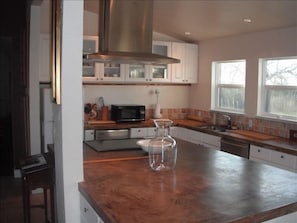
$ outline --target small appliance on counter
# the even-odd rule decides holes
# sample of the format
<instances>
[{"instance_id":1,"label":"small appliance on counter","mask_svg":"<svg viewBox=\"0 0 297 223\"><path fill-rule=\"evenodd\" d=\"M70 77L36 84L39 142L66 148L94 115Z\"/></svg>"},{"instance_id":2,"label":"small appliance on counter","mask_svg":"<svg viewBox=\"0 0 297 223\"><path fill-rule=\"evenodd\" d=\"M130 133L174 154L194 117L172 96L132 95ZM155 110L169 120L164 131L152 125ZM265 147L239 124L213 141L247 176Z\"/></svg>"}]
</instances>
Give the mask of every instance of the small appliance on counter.
<instances>
[{"instance_id":1,"label":"small appliance on counter","mask_svg":"<svg viewBox=\"0 0 297 223\"><path fill-rule=\"evenodd\" d=\"M137 122L144 121L145 119L145 106L143 105L136 105L123 104L119 105L111 105L111 120L112 120L118 123L121 122Z\"/></svg>"}]
</instances>

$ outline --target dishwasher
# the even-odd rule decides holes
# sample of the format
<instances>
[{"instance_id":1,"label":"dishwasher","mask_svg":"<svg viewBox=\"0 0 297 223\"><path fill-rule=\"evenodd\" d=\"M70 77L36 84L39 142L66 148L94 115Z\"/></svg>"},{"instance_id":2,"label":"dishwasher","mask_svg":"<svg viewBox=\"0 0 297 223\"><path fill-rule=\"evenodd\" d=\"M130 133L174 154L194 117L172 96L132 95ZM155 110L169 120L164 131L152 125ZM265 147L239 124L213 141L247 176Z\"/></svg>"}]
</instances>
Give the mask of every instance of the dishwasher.
<instances>
[{"instance_id":1,"label":"dishwasher","mask_svg":"<svg viewBox=\"0 0 297 223\"><path fill-rule=\"evenodd\" d=\"M234 139L226 138L222 138L221 141L221 151L222 151L235 155L248 159L249 159L250 144L246 142Z\"/></svg>"}]
</instances>

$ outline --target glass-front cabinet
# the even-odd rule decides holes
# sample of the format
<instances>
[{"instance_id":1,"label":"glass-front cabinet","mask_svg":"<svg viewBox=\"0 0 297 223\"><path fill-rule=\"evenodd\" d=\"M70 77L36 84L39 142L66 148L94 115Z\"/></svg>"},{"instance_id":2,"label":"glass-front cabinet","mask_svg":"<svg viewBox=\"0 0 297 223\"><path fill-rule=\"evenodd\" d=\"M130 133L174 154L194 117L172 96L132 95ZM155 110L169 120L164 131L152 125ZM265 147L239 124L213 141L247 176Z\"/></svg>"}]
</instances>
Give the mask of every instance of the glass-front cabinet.
<instances>
[{"instance_id":1,"label":"glass-front cabinet","mask_svg":"<svg viewBox=\"0 0 297 223\"><path fill-rule=\"evenodd\" d=\"M98 50L98 37L96 36L84 36L83 43L83 55L84 55L97 52ZM85 59L83 59L82 74L84 82L86 80L96 80L95 67L94 61L93 63L92 61Z\"/></svg>"},{"instance_id":2,"label":"glass-front cabinet","mask_svg":"<svg viewBox=\"0 0 297 223\"><path fill-rule=\"evenodd\" d=\"M197 83L198 69L198 44L193 44L178 42L154 41L152 47L152 53L175 58L180 59L181 62L177 64L157 64L153 65L135 64L101 63L95 62L91 60L83 59L83 65L82 74L84 83L116 82L129 83L169 83L167 82L176 83L182 83L186 84ZM83 45L83 55L93 53L98 51L98 36L84 36Z\"/></svg>"},{"instance_id":3,"label":"glass-front cabinet","mask_svg":"<svg viewBox=\"0 0 297 223\"><path fill-rule=\"evenodd\" d=\"M151 71L151 77L153 81L160 82L170 82L171 80L171 65L169 64L162 64L158 65L153 65ZM153 43L152 52L155 54L159 54L159 55L171 57L172 53L171 48L171 42L155 41Z\"/></svg>"},{"instance_id":4,"label":"glass-front cabinet","mask_svg":"<svg viewBox=\"0 0 297 223\"><path fill-rule=\"evenodd\" d=\"M96 80L99 81L109 82L124 81L125 79L124 73L125 71L125 66L124 64L110 63L95 63L95 70Z\"/></svg>"},{"instance_id":5,"label":"glass-front cabinet","mask_svg":"<svg viewBox=\"0 0 297 223\"><path fill-rule=\"evenodd\" d=\"M171 65L163 64L154 65L134 64L127 64L126 67L126 82L170 82L171 80L170 73ZM155 41L153 44L152 53L157 54L165 56L171 56L171 43L167 42Z\"/></svg>"},{"instance_id":6,"label":"glass-front cabinet","mask_svg":"<svg viewBox=\"0 0 297 223\"><path fill-rule=\"evenodd\" d=\"M127 64L126 67L126 81L131 82L149 82L149 68L147 65L141 64Z\"/></svg>"}]
</instances>

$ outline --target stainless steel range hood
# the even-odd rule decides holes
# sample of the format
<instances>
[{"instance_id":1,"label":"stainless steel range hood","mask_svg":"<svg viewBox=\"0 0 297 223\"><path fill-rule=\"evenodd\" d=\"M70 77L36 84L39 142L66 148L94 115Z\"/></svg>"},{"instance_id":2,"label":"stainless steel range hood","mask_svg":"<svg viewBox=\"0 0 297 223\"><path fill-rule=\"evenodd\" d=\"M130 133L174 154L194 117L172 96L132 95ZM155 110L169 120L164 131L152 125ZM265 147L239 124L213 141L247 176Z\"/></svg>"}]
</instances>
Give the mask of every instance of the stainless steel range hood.
<instances>
[{"instance_id":1,"label":"stainless steel range hood","mask_svg":"<svg viewBox=\"0 0 297 223\"><path fill-rule=\"evenodd\" d=\"M92 60L96 62L128 63L149 64L164 64L179 63L181 60L152 53L153 2L153 0L100 0L99 7L99 48L98 53L85 55L85 59Z\"/></svg>"}]
</instances>

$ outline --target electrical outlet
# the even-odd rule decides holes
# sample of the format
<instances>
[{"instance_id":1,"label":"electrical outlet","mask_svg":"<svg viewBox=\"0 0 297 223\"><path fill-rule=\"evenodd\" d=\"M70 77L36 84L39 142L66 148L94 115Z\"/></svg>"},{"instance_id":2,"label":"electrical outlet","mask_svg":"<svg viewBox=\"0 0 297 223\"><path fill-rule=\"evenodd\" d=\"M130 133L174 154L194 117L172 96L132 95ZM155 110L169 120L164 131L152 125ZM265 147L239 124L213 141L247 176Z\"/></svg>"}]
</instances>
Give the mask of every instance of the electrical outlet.
<instances>
[{"instance_id":1,"label":"electrical outlet","mask_svg":"<svg viewBox=\"0 0 297 223\"><path fill-rule=\"evenodd\" d=\"M250 129L251 128L253 127L253 122L251 118L248 123Z\"/></svg>"}]
</instances>

